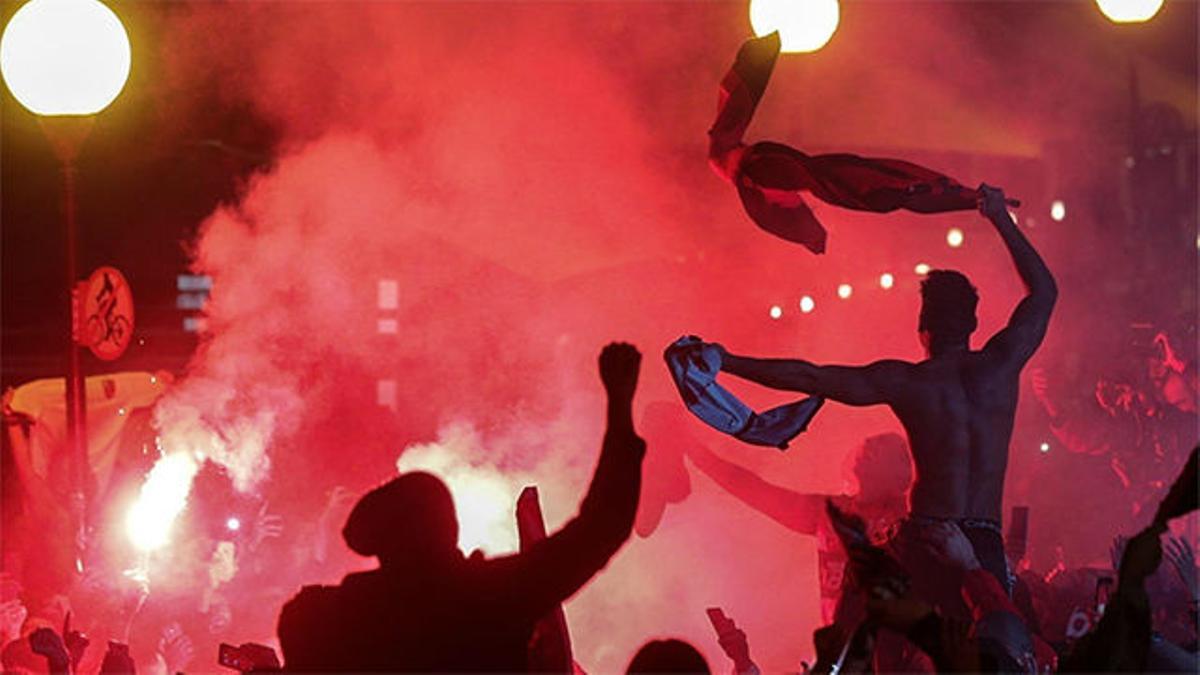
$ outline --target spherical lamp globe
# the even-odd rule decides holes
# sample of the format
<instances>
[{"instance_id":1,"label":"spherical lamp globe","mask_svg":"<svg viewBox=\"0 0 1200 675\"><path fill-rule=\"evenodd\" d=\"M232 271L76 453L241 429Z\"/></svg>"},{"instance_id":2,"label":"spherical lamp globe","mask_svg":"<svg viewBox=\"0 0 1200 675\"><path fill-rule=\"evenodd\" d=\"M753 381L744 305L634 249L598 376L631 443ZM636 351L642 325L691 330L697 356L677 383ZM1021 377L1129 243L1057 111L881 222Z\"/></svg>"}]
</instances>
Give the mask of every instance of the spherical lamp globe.
<instances>
[{"instance_id":1,"label":"spherical lamp globe","mask_svg":"<svg viewBox=\"0 0 1200 675\"><path fill-rule=\"evenodd\" d=\"M1156 15L1163 5L1163 0L1096 0L1097 5L1103 14L1111 21L1115 23L1136 23L1148 21Z\"/></svg>"},{"instance_id":2,"label":"spherical lamp globe","mask_svg":"<svg viewBox=\"0 0 1200 675\"><path fill-rule=\"evenodd\" d=\"M839 0L750 0L749 13L751 25L756 35L761 37L775 31L779 31L782 52L789 53L818 51L828 42L838 27L840 12Z\"/></svg>"},{"instance_id":3,"label":"spherical lamp globe","mask_svg":"<svg viewBox=\"0 0 1200 675\"><path fill-rule=\"evenodd\" d=\"M131 51L126 31L117 16L106 6L97 0L30 0L13 15L0 38L0 73L15 98L33 113L45 116L78 116L95 114L107 107L122 90L130 71Z\"/></svg>"}]
</instances>

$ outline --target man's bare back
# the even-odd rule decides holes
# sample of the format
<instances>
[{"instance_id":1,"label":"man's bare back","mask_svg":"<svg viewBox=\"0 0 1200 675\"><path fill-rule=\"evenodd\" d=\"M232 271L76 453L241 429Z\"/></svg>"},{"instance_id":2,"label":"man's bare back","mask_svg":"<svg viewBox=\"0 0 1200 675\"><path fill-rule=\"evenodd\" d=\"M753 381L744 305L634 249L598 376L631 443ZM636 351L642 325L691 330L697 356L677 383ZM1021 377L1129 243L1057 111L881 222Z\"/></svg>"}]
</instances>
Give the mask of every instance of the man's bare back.
<instances>
[{"instance_id":1,"label":"man's bare back","mask_svg":"<svg viewBox=\"0 0 1200 675\"><path fill-rule=\"evenodd\" d=\"M976 352L969 349L969 334L975 329L975 292L965 277L955 272L933 271L927 281L947 282L952 293L967 294L968 309L951 306L957 328L949 331L933 317L931 329L922 328L921 337L931 357L919 363L885 360L862 366L822 366L798 359L757 359L732 355L722 349L722 370L773 388L810 393L855 406L887 404L906 428L917 471L910 504L913 515L935 518L988 520L999 526L1004 479L1018 395L1020 371L1042 342L1057 295L1056 285L1045 264L1009 216L1002 190L981 186L981 211L997 228L1028 291L1014 311L1007 325ZM922 323L927 321L923 306Z\"/></svg>"},{"instance_id":2,"label":"man's bare back","mask_svg":"<svg viewBox=\"0 0 1200 675\"><path fill-rule=\"evenodd\" d=\"M899 396L888 403L907 431L917 475L910 495L910 511L918 515L949 519L969 518L999 521L1001 517L1001 501L1019 382L1019 370L1012 371L992 362L985 353L975 351L943 355L909 366L909 374Z\"/></svg>"}]
</instances>

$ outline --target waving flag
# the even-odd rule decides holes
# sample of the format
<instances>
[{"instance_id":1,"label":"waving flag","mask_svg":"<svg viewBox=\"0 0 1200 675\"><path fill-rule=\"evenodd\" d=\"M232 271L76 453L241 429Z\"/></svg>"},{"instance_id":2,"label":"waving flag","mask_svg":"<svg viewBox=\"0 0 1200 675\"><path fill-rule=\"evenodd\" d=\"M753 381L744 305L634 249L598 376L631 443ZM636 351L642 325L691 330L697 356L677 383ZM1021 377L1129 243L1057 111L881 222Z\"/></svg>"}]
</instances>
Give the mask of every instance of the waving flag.
<instances>
[{"instance_id":1,"label":"waving flag","mask_svg":"<svg viewBox=\"0 0 1200 675\"><path fill-rule=\"evenodd\" d=\"M818 255L825 250L827 233L799 194L804 191L827 203L861 211L888 212L901 208L920 213L932 213L976 209L980 193L938 172L901 160L862 157L850 154L809 155L785 145L766 141L747 146L742 140L764 91L779 53L780 41L777 32L745 41L734 64L722 82L716 121L709 131L710 141L709 162L718 173L733 183L750 218L763 229L782 238L805 246Z\"/></svg>"}]
</instances>

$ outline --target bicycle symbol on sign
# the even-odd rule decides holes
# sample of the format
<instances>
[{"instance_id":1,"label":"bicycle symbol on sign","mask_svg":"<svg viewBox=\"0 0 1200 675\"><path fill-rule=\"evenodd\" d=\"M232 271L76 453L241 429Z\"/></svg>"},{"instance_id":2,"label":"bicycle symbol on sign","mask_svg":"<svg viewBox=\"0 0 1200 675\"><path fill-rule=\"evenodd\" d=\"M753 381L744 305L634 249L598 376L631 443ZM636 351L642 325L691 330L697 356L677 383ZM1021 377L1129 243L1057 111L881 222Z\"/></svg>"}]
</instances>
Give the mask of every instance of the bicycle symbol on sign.
<instances>
[{"instance_id":1,"label":"bicycle symbol on sign","mask_svg":"<svg viewBox=\"0 0 1200 675\"><path fill-rule=\"evenodd\" d=\"M83 335L86 344L99 358L112 359L120 355L128 344L132 335L132 298L126 281L119 272L111 268L101 268L90 280L84 304L86 313Z\"/></svg>"}]
</instances>

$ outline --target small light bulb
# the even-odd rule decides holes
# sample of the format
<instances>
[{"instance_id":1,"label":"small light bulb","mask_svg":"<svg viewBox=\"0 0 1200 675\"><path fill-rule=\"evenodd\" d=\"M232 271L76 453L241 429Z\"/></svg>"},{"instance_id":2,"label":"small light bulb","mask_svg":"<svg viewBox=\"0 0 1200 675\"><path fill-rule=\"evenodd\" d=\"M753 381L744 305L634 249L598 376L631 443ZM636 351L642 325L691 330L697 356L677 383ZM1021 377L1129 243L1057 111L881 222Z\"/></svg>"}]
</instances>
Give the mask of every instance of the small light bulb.
<instances>
[{"instance_id":1,"label":"small light bulb","mask_svg":"<svg viewBox=\"0 0 1200 675\"><path fill-rule=\"evenodd\" d=\"M1064 201L1059 200L1054 200L1051 205L1050 215L1053 220L1057 222L1064 220L1066 213Z\"/></svg>"},{"instance_id":2,"label":"small light bulb","mask_svg":"<svg viewBox=\"0 0 1200 675\"><path fill-rule=\"evenodd\" d=\"M928 264L924 263L920 263L915 266L914 270L916 274L921 275L925 275L930 272L931 268Z\"/></svg>"},{"instance_id":3,"label":"small light bulb","mask_svg":"<svg viewBox=\"0 0 1200 675\"><path fill-rule=\"evenodd\" d=\"M815 302L811 296L805 295L800 300L799 304L800 310L804 313L811 313L815 308Z\"/></svg>"},{"instance_id":4,"label":"small light bulb","mask_svg":"<svg viewBox=\"0 0 1200 675\"><path fill-rule=\"evenodd\" d=\"M890 273L884 273L879 277L879 282L880 286L884 289L889 289L893 287L894 283L894 276Z\"/></svg>"},{"instance_id":5,"label":"small light bulb","mask_svg":"<svg viewBox=\"0 0 1200 675\"><path fill-rule=\"evenodd\" d=\"M848 299L852 294L853 290L851 284L843 283L838 286L837 290L837 294L839 298L844 299Z\"/></svg>"},{"instance_id":6,"label":"small light bulb","mask_svg":"<svg viewBox=\"0 0 1200 675\"><path fill-rule=\"evenodd\" d=\"M1039 450L1043 453L1048 453L1050 450L1050 444L1047 442L1042 442L1039 447Z\"/></svg>"},{"instance_id":7,"label":"small light bulb","mask_svg":"<svg viewBox=\"0 0 1200 675\"><path fill-rule=\"evenodd\" d=\"M231 531L238 531L241 525L240 520L236 517L231 517L227 519L226 524L227 529Z\"/></svg>"},{"instance_id":8,"label":"small light bulb","mask_svg":"<svg viewBox=\"0 0 1200 675\"><path fill-rule=\"evenodd\" d=\"M964 234L962 230L958 228L952 228L947 231L946 240L948 245L953 248L960 247L964 241Z\"/></svg>"},{"instance_id":9,"label":"small light bulb","mask_svg":"<svg viewBox=\"0 0 1200 675\"><path fill-rule=\"evenodd\" d=\"M781 307L777 305L770 306L769 315L772 319L778 319L782 317L783 312Z\"/></svg>"}]
</instances>

